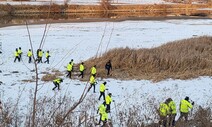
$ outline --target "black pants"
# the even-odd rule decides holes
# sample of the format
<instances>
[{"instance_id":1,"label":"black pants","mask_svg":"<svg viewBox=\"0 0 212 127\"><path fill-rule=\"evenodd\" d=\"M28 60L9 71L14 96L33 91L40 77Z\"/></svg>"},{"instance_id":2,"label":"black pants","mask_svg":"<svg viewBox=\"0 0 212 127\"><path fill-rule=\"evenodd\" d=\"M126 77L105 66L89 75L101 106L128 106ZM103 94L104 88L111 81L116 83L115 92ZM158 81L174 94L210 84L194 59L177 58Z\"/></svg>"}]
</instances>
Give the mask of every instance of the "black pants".
<instances>
[{"instance_id":1,"label":"black pants","mask_svg":"<svg viewBox=\"0 0 212 127\"><path fill-rule=\"evenodd\" d=\"M19 56L16 56L14 60L14 62L16 62L17 58L20 63L20 59Z\"/></svg>"},{"instance_id":2,"label":"black pants","mask_svg":"<svg viewBox=\"0 0 212 127\"><path fill-rule=\"evenodd\" d=\"M93 91L95 94L95 82L94 84L90 84L89 90L87 91L91 91L90 90L93 86Z\"/></svg>"},{"instance_id":3,"label":"black pants","mask_svg":"<svg viewBox=\"0 0 212 127\"><path fill-rule=\"evenodd\" d=\"M106 112L109 113L110 113L110 104L106 104Z\"/></svg>"},{"instance_id":4,"label":"black pants","mask_svg":"<svg viewBox=\"0 0 212 127\"><path fill-rule=\"evenodd\" d=\"M83 78L84 76L84 71L80 71L80 75L78 77L82 76L80 77Z\"/></svg>"},{"instance_id":5,"label":"black pants","mask_svg":"<svg viewBox=\"0 0 212 127\"><path fill-rule=\"evenodd\" d=\"M163 127L167 127L167 117L165 116L160 116L160 119L159 124L163 126Z\"/></svg>"},{"instance_id":6,"label":"black pants","mask_svg":"<svg viewBox=\"0 0 212 127\"><path fill-rule=\"evenodd\" d=\"M60 90L59 85L58 83L54 82L52 83L56 86L51 90L56 90L54 89L58 87L58 90Z\"/></svg>"},{"instance_id":7,"label":"black pants","mask_svg":"<svg viewBox=\"0 0 212 127\"><path fill-rule=\"evenodd\" d=\"M21 61L22 58L22 54L19 54L19 58Z\"/></svg>"},{"instance_id":8,"label":"black pants","mask_svg":"<svg viewBox=\"0 0 212 127\"><path fill-rule=\"evenodd\" d=\"M101 121L102 115L100 114L99 124L101 124Z\"/></svg>"},{"instance_id":9,"label":"black pants","mask_svg":"<svg viewBox=\"0 0 212 127\"><path fill-rule=\"evenodd\" d=\"M29 57L29 59L28 63L31 63L31 59L33 58Z\"/></svg>"},{"instance_id":10,"label":"black pants","mask_svg":"<svg viewBox=\"0 0 212 127\"><path fill-rule=\"evenodd\" d=\"M175 120L176 114L173 114L169 115L169 126L175 126Z\"/></svg>"},{"instance_id":11,"label":"black pants","mask_svg":"<svg viewBox=\"0 0 212 127\"><path fill-rule=\"evenodd\" d=\"M47 57L45 62L43 62L49 64L49 57Z\"/></svg>"},{"instance_id":12,"label":"black pants","mask_svg":"<svg viewBox=\"0 0 212 127\"><path fill-rule=\"evenodd\" d=\"M179 120L181 120L184 116L186 123L188 120L188 113L186 113L180 112L180 115Z\"/></svg>"},{"instance_id":13,"label":"black pants","mask_svg":"<svg viewBox=\"0 0 212 127\"><path fill-rule=\"evenodd\" d=\"M104 124L100 127L106 127L106 125L107 121L102 121L103 123Z\"/></svg>"},{"instance_id":14,"label":"black pants","mask_svg":"<svg viewBox=\"0 0 212 127\"><path fill-rule=\"evenodd\" d=\"M38 63L44 63L42 61L42 57L38 57L38 59L37 57Z\"/></svg>"},{"instance_id":15,"label":"black pants","mask_svg":"<svg viewBox=\"0 0 212 127\"><path fill-rule=\"evenodd\" d=\"M67 71L68 73L66 77L70 77L71 79L71 72L73 71Z\"/></svg>"},{"instance_id":16,"label":"black pants","mask_svg":"<svg viewBox=\"0 0 212 127\"><path fill-rule=\"evenodd\" d=\"M104 101L105 99L105 92L100 92L99 101L103 95L103 97Z\"/></svg>"},{"instance_id":17,"label":"black pants","mask_svg":"<svg viewBox=\"0 0 212 127\"><path fill-rule=\"evenodd\" d=\"M106 69L107 71L107 76L111 75L110 74L110 69Z\"/></svg>"},{"instance_id":18,"label":"black pants","mask_svg":"<svg viewBox=\"0 0 212 127\"><path fill-rule=\"evenodd\" d=\"M96 77L96 74L91 74L95 77Z\"/></svg>"}]
</instances>

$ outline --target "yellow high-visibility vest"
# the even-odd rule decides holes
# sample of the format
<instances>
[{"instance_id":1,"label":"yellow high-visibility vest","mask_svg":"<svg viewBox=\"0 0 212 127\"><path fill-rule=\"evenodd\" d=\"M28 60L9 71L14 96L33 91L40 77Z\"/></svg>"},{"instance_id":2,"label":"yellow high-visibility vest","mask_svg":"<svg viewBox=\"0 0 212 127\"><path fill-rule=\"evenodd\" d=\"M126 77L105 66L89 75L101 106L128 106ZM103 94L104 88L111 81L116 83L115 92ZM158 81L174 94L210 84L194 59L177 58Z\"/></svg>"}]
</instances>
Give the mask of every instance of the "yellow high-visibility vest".
<instances>
[{"instance_id":1,"label":"yellow high-visibility vest","mask_svg":"<svg viewBox=\"0 0 212 127\"><path fill-rule=\"evenodd\" d=\"M15 50L14 54L16 57L19 56L18 52L16 51Z\"/></svg>"},{"instance_id":2,"label":"yellow high-visibility vest","mask_svg":"<svg viewBox=\"0 0 212 127\"><path fill-rule=\"evenodd\" d=\"M96 73L96 69L97 68L93 67L91 69L91 74L95 75Z\"/></svg>"},{"instance_id":3,"label":"yellow high-visibility vest","mask_svg":"<svg viewBox=\"0 0 212 127\"><path fill-rule=\"evenodd\" d=\"M32 51L28 51L27 56L30 57L32 56Z\"/></svg>"},{"instance_id":4,"label":"yellow high-visibility vest","mask_svg":"<svg viewBox=\"0 0 212 127\"><path fill-rule=\"evenodd\" d=\"M69 63L67 66L67 71L72 71L72 64Z\"/></svg>"},{"instance_id":5,"label":"yellow high-visibility vest","mask_svg":"<svg viewBox=\"0 0 212 127\"><path fill-rule=\"evenodd\" d=\"M112 98L108 95L107 94L105 101L106 99L106 103L107 105L111 103L112 102Z\"/></svg>"},{"instance_id":6,"label":"yellow high-visibility vest","mask_svg":"<svg viewBox=\"0 0 212 127\"><path fill-rule=\"evenodd\" d=\"M55 82L59 84L61 83L61 79L59 78L55 79L52 81Z\"/></svg>"},{"instance_id":7,"label":"yellow high-visibility vest","mask_svg":"<svg viewBox=\"0 0 212 127\"><path fill-rule=\"evenodd\" d=\"M96 81L95 82L95 77L92 75L90 78L90 84L94 84Z\"/></svg>"},{"instance_id":8,"label":"yellow high-visibility vest","mask_svg":"<svg viewBox=\"0 0 212 127\"><path fill-rule=\"evenodd\" d=\"M80 69L78 70L83 71L84 71L84 65L82 64L80 64Z\"/></svg>"},{"instance_id":9,"label":"yellow high-visibility vest","mask_svg":"<svg viewBox=\"0 0 212 127\"><path fill-rule=\"evenodd\" d=\"M102 83L100 86L100 92L104 92L106 88L104 84Z\"/></svg>"},{"instance_id":10,"label":"yellow high-visibility vest","mask_svg":"<svg viewBox=\"0 0 212 127\"><path fill-rule=\"evenodd\" d=\"M46 58L48 58L50 56L48 52L46 52Z\"/></svg>"},{"instance_id":11,"label":"yellow high-visibility vest","mask_svg":"<svg viewBox=\"0 0 212 127\"><path fill-rule=\"evenodd\" d=\"M21 54L22 53L21 49L18 49L18 54Z\"/></svg>"},{"instance_id":12,"label":"yellow high-visibility vest","mask_svg":"<svg viewBox=\"0 0 212 127\"><path fill-rule=\"evenodd\" d=\"M162 116L167 116L169 113L169 108L167 104L163 103L161 103L159 109L161 117Z\"/></svg>"},{"instance_id":13,"label":"yellow high-visibility vest","mask_svg":"<svg viewBox=\"0 0 212 127\"><path fill-rule=\"evenodd\" d=\"M38 54L39 57L42 57L43 56L43 52L41 51L39 51Z\"/></svg>"},{"instance_id":14,"label":"yellow high-visibility vest","mask_svg":"<svg viewBox=\"0 0 212 127\"><path fill-rule=\"evenodd\" d=\"M108 114L105 112L104 112L101 117L101 120L104 121L108 120Z\"/></svg>"},{"instance_id":15,"label":"yellow high-visibility vest","mask_svg":"<svg viewBox=\"0 0 212 127\"><path fill-rule=\"evenodd\" d=\"M97 108L99 109L99 113L102 114L106 111L106 108L104 104L102 104Z\"/></svg>"},{"instance_id":16,"label":"yellow high-visibility vest","mask_svg":"<svg viewBox=\"0 0 212 127\"><path fill-rule=\"evenodd\" d=\"M168 103L168 107L169 107L171 115L172 114L176 114L177 113L176 109L176 105L174 101L172 101Z\"/></svg>"},{"instance_id":17,"label":"yellow high-visibility vest","mask_svg":"<svg viewBox=\"0 0 212 127\"><path fill-rule=\"evenodd\" d=\"M193 107L190 102L189 102L186 100L181 100L180 107L180 112L184 113L188 113L189 112L189 108L192 108Z\"/></svg>"}]
</instances>

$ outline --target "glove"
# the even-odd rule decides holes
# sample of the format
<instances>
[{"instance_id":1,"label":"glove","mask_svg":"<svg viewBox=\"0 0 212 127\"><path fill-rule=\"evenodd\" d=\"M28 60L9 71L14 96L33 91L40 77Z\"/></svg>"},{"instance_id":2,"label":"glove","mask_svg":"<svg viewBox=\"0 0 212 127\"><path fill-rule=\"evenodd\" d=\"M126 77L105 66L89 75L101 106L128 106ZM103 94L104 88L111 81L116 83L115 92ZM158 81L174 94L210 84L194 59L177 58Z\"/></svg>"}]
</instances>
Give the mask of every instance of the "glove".
<instances>
[{"instance_id":1,"label":"glove","mask_svg":"<svg viewBox=\"0 0 212 127\"><path fill-rule=\"evenodd\" d=\"M194 102L192 102L192 105L194 105Z\"/></svg>"},{"instance_id":2,"label":"glove","mask_svg":"<svg viewBox=\"0 0 212 127\"><path fill-rule=\"evenodd\" d=\"M115 102L115 100L112 101Z\"/></svg>"}]
</instances>

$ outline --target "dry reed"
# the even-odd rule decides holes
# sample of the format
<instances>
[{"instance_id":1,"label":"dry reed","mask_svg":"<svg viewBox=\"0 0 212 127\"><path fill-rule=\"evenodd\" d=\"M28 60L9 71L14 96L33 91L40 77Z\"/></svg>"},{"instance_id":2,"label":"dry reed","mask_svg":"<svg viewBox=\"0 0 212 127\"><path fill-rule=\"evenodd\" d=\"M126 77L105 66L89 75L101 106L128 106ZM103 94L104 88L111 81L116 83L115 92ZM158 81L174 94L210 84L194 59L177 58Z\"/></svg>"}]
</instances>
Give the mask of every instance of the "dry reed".
<instances>
[{"instance_id":1,"label":"dry reed","mask_svg":"<svg viewBox=\"0 0 212 127\"><path fill-rule=\"evenodd\" d=\"M127 47L125 48L116 48L109 51L98 58L92 58L86 61L85 62L85 66L90 69L92 65L97 65L98 77L106 77L106 71L104 70L104 66L107 61L111 59L113 67L112 76L113 78L126 79L147 79L157 81L163 80L168 78L179 79L184 79L195 78L199 76L212 76L212 63L211 65L212 59L212 37L203 36L203 37L194 38L186 39L178 41L171 42L155 48L149 49L131 49Z\"/></svg>"}]
</instances>

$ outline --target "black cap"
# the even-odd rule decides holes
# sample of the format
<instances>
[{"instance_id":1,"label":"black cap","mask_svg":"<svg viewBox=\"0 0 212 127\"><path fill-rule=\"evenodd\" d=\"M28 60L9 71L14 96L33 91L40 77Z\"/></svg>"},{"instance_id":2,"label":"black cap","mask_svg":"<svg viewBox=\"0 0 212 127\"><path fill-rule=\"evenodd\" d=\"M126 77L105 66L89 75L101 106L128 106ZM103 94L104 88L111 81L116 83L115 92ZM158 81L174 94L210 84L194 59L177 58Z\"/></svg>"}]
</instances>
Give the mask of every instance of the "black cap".
<instances>
[{"instance_id":1,"label":"black cap","mask_svg":"<svg viewBox=\"0 0 212 127\"><path fill-rule=\"evenodd\" d=\"M188 95L187 97L186 95L185 100L187 100L188 102L189 99Z\"/></svg>"}]
</instances>

